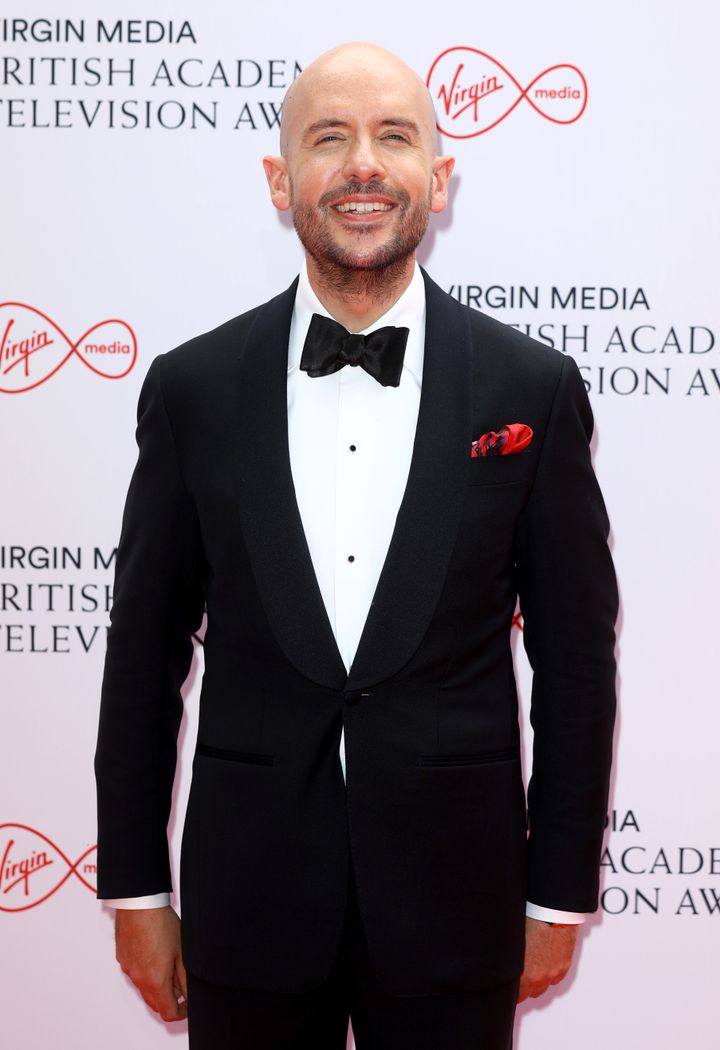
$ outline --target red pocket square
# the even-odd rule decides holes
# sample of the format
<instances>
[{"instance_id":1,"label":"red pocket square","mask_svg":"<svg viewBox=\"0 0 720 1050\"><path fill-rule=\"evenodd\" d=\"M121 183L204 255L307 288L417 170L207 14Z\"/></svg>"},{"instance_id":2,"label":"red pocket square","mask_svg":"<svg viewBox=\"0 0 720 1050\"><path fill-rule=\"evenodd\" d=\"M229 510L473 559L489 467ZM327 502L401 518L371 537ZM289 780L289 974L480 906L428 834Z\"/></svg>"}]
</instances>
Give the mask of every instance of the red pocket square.
<instances>
[{"instance_id":1,"label":"red pocket square","mask_svg":"<svg viewBox=\"0 0 720 1050\"><path fill-rule=\"evenodd\" d=\"M520 423L513 423L502 426L497 432L490 431L471 443L471 458L501 455L507 455L520 452L530 445L534 433L530 426Z\"/></svg>"}]
</instances>

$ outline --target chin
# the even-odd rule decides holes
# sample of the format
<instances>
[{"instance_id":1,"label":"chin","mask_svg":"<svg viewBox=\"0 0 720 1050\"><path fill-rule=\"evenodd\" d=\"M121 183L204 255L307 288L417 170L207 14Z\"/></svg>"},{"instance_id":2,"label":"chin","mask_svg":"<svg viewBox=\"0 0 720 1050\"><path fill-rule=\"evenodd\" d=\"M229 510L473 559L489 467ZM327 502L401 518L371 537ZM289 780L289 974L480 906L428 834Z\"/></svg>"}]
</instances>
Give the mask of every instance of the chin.
<instances>
[{"instance_id":1,"label":"chin","mask_svg":"<svg viewBox=\"0 0 720 1050\"><path fill-rule=\"evenodd\" d=\"M360 246L356 243L345 245L338 244L335 251L328 254L328 260L347 269L381 269L397 261L398 255L396 247L391 243L384 242L377 244Z\"/></svg>"},{"instance_id":2,"label":"chin","mask_svg":"<svg viewBox=\"0 0 720 1050\"><path fill-rule=\"evenodd\" d=\"M343 254L334 260L340 265L349 269L365 269L369 270L382 268L388 265L388 263L394 261L391 257L389 260L387 254L381 251L376 251L370 252L354 252L350 251Z\"/></svg>"}]
</instances>

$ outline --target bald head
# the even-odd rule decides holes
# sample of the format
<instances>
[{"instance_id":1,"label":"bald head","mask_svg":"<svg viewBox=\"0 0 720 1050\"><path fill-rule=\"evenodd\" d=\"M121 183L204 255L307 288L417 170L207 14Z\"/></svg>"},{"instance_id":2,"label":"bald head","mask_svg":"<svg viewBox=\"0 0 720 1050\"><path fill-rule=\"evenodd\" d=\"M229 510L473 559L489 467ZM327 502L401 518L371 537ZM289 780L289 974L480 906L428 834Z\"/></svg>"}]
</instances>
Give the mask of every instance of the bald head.
<instances>
[{"instance_id":1,"label":"bald head","mask_svg":"<svg viewBox=\"0 0 720 1050\"><path fill-rule=\"evenodd\" d=\"M352 97L360 107L364 104L385 105L391 110L399 105L417 122L421 134L435 153L437 146L436 118L430 93L421 78L397 56L380 46L362 42L353 42L338 46L326 52L306 67L286 92L282 110L280 140L281 155L288 157L302 137L310 114L322 99L322 106L330 112L335 101Z\"/></svg>"}]
</instances>

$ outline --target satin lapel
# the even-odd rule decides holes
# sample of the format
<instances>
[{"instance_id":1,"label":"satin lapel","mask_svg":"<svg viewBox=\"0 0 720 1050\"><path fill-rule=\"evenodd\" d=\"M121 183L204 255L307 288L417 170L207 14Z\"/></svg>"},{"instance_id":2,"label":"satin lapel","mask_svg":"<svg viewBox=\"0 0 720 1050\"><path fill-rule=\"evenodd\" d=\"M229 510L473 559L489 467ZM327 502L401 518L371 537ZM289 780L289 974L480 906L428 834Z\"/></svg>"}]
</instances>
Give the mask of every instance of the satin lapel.
<instances>
[{"instance_id":1,"label":"satin lapel","mask_svg":"<svg viewBox=\"0 0 720 1050\"><path fill-rule=\"evenodd\" d=\"M260 308L241 354L238 411L238 433L239 501L243 533L263 606L278 644L298 670L314 683L336 689L344 688L346 671L334 637L314 571L295 495L289 455L287 409L287 360L289 331L297 284L297 279L289 289Z\"/></svg>"},{"instance_id":2,"label":"satin lapel","mask_svg":"<svg viewBox=\"0 0 720 1050\"><path fill-rule=\"evenodd\" d=\"M426 328L422 388L414 446L408 480L387 555L345 688L357 689L382 681L400 670L412 656L427 630L440 595L457 533L465 495L472 434L472 345L469 325L462 308L423 272L426 294Z\"/></svg>"}]
</instances>

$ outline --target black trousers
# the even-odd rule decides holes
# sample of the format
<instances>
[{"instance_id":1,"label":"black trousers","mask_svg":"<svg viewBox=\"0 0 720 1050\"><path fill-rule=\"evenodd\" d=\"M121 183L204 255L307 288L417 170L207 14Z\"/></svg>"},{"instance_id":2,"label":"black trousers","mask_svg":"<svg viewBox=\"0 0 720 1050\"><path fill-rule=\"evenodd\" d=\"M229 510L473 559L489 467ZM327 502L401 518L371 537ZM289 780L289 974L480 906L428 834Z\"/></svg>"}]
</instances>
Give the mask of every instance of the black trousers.
<instances>
[{"instance_id":1,"label":"black trousers","mask_svg":"<svg viewBox=\"0 0 720 1050\"><path fill-rule=\"evenodd\" d=\"M354 879L350 872L348 903L338 954L329 978L319 987L307 993L285 994L246 988L234 988L208 983L188 973L188 1026L190 1050L346 1050L350 1017L357 1050L510 1050L518 981L477 992L460 992L433 996L399 997L386 992L376 980L370 961L357 903Z\"/></svg>"}]
</instances>

